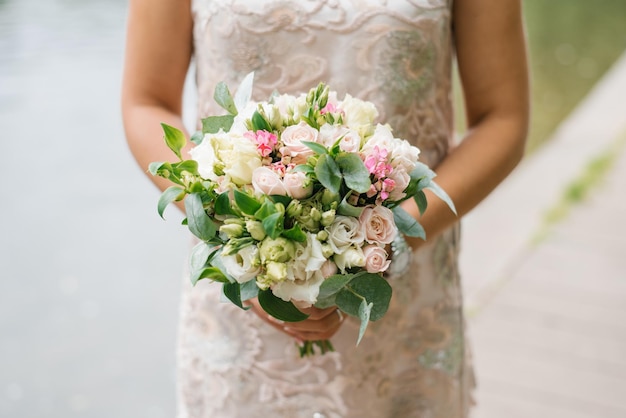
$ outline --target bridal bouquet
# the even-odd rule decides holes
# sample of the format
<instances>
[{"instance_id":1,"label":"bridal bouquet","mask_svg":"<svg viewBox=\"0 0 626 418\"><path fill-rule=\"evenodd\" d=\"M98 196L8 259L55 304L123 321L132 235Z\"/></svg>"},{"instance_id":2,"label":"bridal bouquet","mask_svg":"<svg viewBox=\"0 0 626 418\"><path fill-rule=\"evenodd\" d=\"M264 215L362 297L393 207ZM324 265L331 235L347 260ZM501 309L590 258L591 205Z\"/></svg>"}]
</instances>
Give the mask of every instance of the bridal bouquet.
<instances>
[{"instance_id":1,"label":"bridal bouquet","mask_svg":"<svg viewBox=\"0 0 626 418\"><path fill-rule=\"evenodd\" d=\"M239 307L246 310L245 301L257 297L260 305L268 314L282 321L300 321L308 317L295 306L337 307L343 312L360 318L359 344L369 322L379 320L387 311L392 291L383 274L391 264L387 249L398 233L425 238L424 229L399 204L407 199L415 199L421 213L428 206L423 189L430 189L454 210L454 206L444 191L433 182L434 172L418 160L419 150L402 139L395 138L389 126L374 123L378 112L373 104L347 95L341 100L324 83L299 96L274 94L269 101L251 102L252 78L250 73L233 96L224 82L217 85L213 99L229 114L202 119L203 128L190 139L197 145L190 150L191 159L183 159L181 151L187 143L182 132L163 123L165 142L178 158L179 162L154 162L148 169L153 174L169 179L174 185L165 190L157 204L160 216L171 202L184 200L186 215L184 223L201 242L192 250L190 261L192 282L207 279L223 284L223 295ZM328 341L306 342L301 348L301 355L312 354L315 345L323 352L333 349Z\"/></svg>"}]
</instances>

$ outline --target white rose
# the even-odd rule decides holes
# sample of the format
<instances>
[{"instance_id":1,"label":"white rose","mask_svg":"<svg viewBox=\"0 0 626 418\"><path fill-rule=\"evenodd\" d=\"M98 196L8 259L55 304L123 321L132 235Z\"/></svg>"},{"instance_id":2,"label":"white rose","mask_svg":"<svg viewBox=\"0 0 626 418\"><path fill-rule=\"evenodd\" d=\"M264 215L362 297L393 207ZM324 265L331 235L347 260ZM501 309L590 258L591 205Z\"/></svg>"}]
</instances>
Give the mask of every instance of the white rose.
<instances>
[{"instance_id":1,"label":"white rose","mask_svg":"<svg viewBox=\"0 0 626 418\"><path fill-rule=\"evenodd\" d=\"M324 256L321 242L316 238L316 234L306 232L307 239L306 244L296 243L295 262L293 265L293 273L290 280L309 279L312 275L321 270L322 265L328 260Z\"/></svg>"},{"instance_id":2,"label":"white rose","mask_svg":"<svg viewBox=\"0 0 626 418\"><path fill-rule=\"evenodd\" d=\"M352 245L360 245L364 240L365 236L359 220L356 218L348 216L336 216L334 222L329 226L324 229L328 232L328 237L327 242L331 247L335 253L339 254L344 252Z\"/></svg>"},{"instance_id":3,"label":"white rose","mask_svg":"<svg viewBox=\"0 0 626 418\"><path fill-rule=\"evenodd\" d=\"M285 188L288 195L295 199L304 199L311 196L313 190L313 186L312 182L308 180L306 174L302 172L290 172L285 174L283 181L284 188Z\"/></svg>"},{"instance_id":4,"label":"white rose","mask_svg":"<svg viewBox=\"0 0 626 418\"><path fill-rule=\"evenodd\" d=\"M192 148L189 152L192 159L198 163L198 172L202 178L217 181L218 177L215 173L214 167L217 160L216 154L211 141L210 135L205 135L203 141L198 145Z\"/></svg>"},{"instance_id":5,"label":"white rose","mask_svg":"<svg viewBox=\"0 0 626 418\"><path fill-rule=\"evenodd\" d=\"M374 121L378 116L378 112L373 103L354 98L347 94L339 107L344 113L343 119L346 126L359 132L362 134L361 130L369 130L369 127L373 125Z\"/></svg>"},{"instance_id":6,"label":"white rose","mask_svg":"<svg viewBox=\"0 0 626 418\"><path fill-rule=\"evenodd\" d=\"M281 134L280 139L284 146L281 152L291 156L293 162L297 164L305 163L308 157L315 154L312 150L302 143L302 141L317 142L318 131L304 122L301 122L297 125L293 125L286 128Z\"/></svg>"},{"instance_id":7,"label":"white rose","mask_svg":"<svg viewBox=\"0 0 626 418\"><path fill-rule=\"evenodd\" d=\"M293 114L294 110L296 106L296 97L292 95L284 94L273 97L273 102L277 107L281 114L286 115Z\"/></svg>"},{"instance_id":8,"label":"white rose","mask_svg":"<svg viewBox=\"0 0 626 418\"><path fill-rule=\"evenodd\" d=\"M310 306L317 302L320 287L324 280L324 278L319 270L317 271L306 280L302 280L298 279L293 281L287 280L278 283L272 286L272 291L274 295L286 301L302 302L298 306Z\"/></svg>"},{"instance_id":9,"label":"white rose","mask_svg":"<svg viewBox=\"0 0 626 418\"><path fill-rule=\"evenodd\" d=\"M345 152L356 153L360 151L361 145L361 137L358 132L352 130L348 130L344 135L339 144L340 149Z\"/></svg>"},{"instance_id":10,"label":"white rose","mask_svg":"<svg viewBox=\"0 0 626 418\"><path fill-rule=\"evenodd\" d=\"M363 251L360 247L351 247L340 254L335 254L333 257L335 263L341 272L345 274L346 270L350 268L357 267L365 267L365 257Z\"/></svg>"},{"instance_id":11,"label":"white rose","mask_svg":"<svg viewBox=\"0 0 626 418\"><path fill-rule=\"evenodd\" d=\"M415 163L419 160L420 149L411 145L408 141L396 138L393 139L391 164L394 168L401 167L409 174L415 167Z\"/></svg>"},{"instance_id":12,"label":"white rose","mask_svg":"<svg viewBox=\"0 0 626 418\"><path fill-rule=\"evenodd\" d=\"M277 173L266 167L258 167L253 171L252 182L254 189L257 193L269 195L279 195L283 196L287 195L287 190Z\"/></svg>"},{"instance_id":13,"label":"white rose","mask_svg":"<svg viewBox=\"0 0 626 418\"><path fill-rule=\"evenodd\" d=\"M252 182L252 174L256 168L261 167L262 163L261 157L258 152L256 145L251 142L247 139L240 136L228 136L227 139L230 143L223 146L218 152L218 156L224 165L224 172L231 180L235 184L239 186L247 185Z\"/></svg>"},{"instance_id":14,"label":"white rose","mask_svg":"<svg viewBox=\"0 0 626 418\"><path fill-rule=\"evenodd\" d=\"M378 124L375 129L373 134L367 139L366 143L363 145L362 150L365 154L369 154L376 146L380 149L384 149L389 151L391 153L394 148L394 138L391 130L388 125L384 125Z\"/></svg>"},{"instance_id":15,"label":"white rose","mask_svg":"<svg viewBox=\"0 0 626 418\"><path fill-rule=\"evenodd\" d=\"M327 123L320 127L319 132L318 141L322 144L328 148L332 146L344 133L348 131L347 129L339 125L331 125Z\"/></svg>"},{"instance_id":16,"label":"white rose","mask_svg":"<svg viewBox=\"0 0 626 418\"><path fill-rule=\"evenodd\" d=\"M236 254L225 256L220 256L227 273L239 283L244 283L256 277L260 272L258 249L254 244L243 248Z\"/></svg>"}]
</instances>

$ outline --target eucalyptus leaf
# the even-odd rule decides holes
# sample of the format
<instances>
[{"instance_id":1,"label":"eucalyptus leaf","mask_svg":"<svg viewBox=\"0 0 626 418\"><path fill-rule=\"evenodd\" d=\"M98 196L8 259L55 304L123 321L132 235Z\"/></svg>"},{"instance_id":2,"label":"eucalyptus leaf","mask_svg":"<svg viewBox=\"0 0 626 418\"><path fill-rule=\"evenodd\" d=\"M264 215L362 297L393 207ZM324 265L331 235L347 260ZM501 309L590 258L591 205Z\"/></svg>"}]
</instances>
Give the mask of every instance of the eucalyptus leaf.
<instances>
[{"instance_id":1,"label":"eucalyptus leaf","mask_svg":"<svg viewBox=\"0 0 626 418\"><path fill-rule=\"evenodd\" d=\"M214 98L215 102L232 115L236 116L238 112L232 96L229 90L227 85L222 81L217 84L214 93Z\"/></svg>"},{"instance_id":2,"label":"eucalyptus leaf","mask_svg":"<svg viewBox=\"0 0 626 418\"><path fill-rule=\"evenodd\" d=\"M435 195L445 202L453 213L457 216L457 212L454 204L449 196L438 184L433 181L431 181L427 189L431 190Z\"/></svg>"},{"instance_id":3,"label":"eucalyptus leaf","mask_svg":"<svg viewBox=\"0 0 626 418\"><path fill-rule=\"evenodd\" d=\"M182 148L186 145L186 140L183 132L176 128L171 126L161 122L161 125L165 135L165 141L168 147L181 159L181 152Z\"/></svg>"},{"instance_id":4,"label":"eucalyptus leaf","mask_svg":"<svg viewBox=\"0 0 626 418\"><path fill-rule=\"evenodd\" d=\"M254 76L254 72L250 72L250 73L246 75L240 84L235 94L234 99L235 104L238 111L242 111L246 106L250 100L252 93Z\"/></svg>"},{"instance_id":5,"label":"eucalyptus leaf","mask_svg":"<svg viewBox=\"0 0 626 418\"><path fill-rule=\"evenodd\" d=\"M225 283L231 283L228 279L220 269L216 267L205 267L205 268L195 271L190 275L191 282L194 286L200 279L209 279L216 282Z\"/></svg>"},{"instance_id":6,"label":"eucalyptus leaf","mask_svg":"<svg viewBox=\"0 0 626 418\"><path fill-rule=\"evenodd\" d=\"M410 176L411 179L420 180L426 179L430 180L436 176L435 172L430 169L427 165L420 162L417 162L413 170L411 171Z\"/></svg>"},{"instance_id":7,"label":"eucalyptus leaf","mask_svg":"<svg viewBox=\"0 0 626 418\"><path fill-rule=\"evenodd\" d=\"M335 160L341 172L346 185L350 189L360 193L366 193L371 188L370 174L360 157L354 153L347 153L343 152L338 154Z\"/></svg>"},{"instance_id":8,"label":"eucalyptus leaf","mask_svg":"<svg viewBox=\"0 0 626 418\"><path fill-rule=\"evenodd\" d=\"M190 141L196 145L200 145L202 142L204 138L204 135L202 131L197 131L191 136Z\"/></svg>"},{"instance_id":9,"label":"eucalyptus leaf","mask_svg":"<svg viewBox=\"0 0 626 418\"><path fill-rule=\"evenodd\" d=\"M414 199L417 205L421 215L423 215L427 208L428 203L427 200L425 193L423 191L419 191L414 195Z\"/></svg>"},{"instance_id":10,"label":"eucalyptus leaf","mask_svg":"<svg viewBox=\"0 0 626 418\"><path fill-rule=\"evenodd\" d=\"M362 300L372 304L370 316L370 321L375 321L383 317L388 308L392 293L391 287L387 281L378 274L367 273L354 278L351 282L337 293L336 300L337 306L343 311L351 315L358 317Z\"/></svg>"},{"instance_id":11,"label":"eucalyptus leaf","mask_svg":"<svg viewBox=\"0 0 626 418\"><path fill-rule=\"evenodd\" d=\"M195 246L194 246L190 253L189 262L189 267L192 272L200 270L207 266L207 262L211 253L216 248L207 244L203 240Z\"/></svg>"},{"instance_id":12,"label":"eucalyptus leaf","mask_svg":"<svg viewBox=\"0 0 626 418\"><path fill-rule=\"evenodd\" d=\"M238 190L234 190L234 194L235 202L240 210L245 214L250 216L254 216L255 212L261 207L261 203L260 203L255 199L247 194Z\"/></svg>"},{"instance_id":13,"label":"eucalyptus leaf","mask_svg":"<svg viewBox=\"0 0 626 418\"><path fill-rule=\"evenodd\" d=\"M321 299L318 297L317 301L314 305L316 308L323 309L329 308L335 306L336 306L336 295L333 295L326 298Z\"/></svg>"},{"instance_id":14,"label":"eucalyptus leaf","mask_svg":"<svg viewBox=\"0 0 626 418\"><path fill-rule=\"evenodd\" d=\"M347 195L340 203L337 209L337 214L344 216L350 216L358 218L364 210L364 207L356 207L349 204L346 199Z\"/></svg>"},{"instance_id":15,"label":"eucalyptus leaf","mask_svg":"<svg viewBox=\"0 0 626 418\"><path fill-rule=\"evenodd\" d=\"M236 282L234 283L225 283L222 288L223 294L234 304L240 308L247 311L250 307L244 307L242 303L240 285L240 284Z\"/></svg>"},{"instance_id":16,"label":"eucalyptus leaf","mask_svg":"<svg viewBox=\"0 0 626 418\"><path fill-rule=\"evenodd\" d=\"M316 176L319 182L333 193L339 193L342 179L339 169L333 158L326 154L322 154L319 158L315 170Z\"/></svg>"},{"instance_id":17,"label":"eucalyptus leaf","mask_svg":"<svg viewBox=\"0 0 626 418\"><path fill-rule=\"evenodd\" d=\"M197 237L204 241L209 241L214 237L217 231L217 227L205 211L201 196L197 193L187 195L185 199L185 208L188 226L191 232Z\"/></svg>"},{"instance_id":18,"label":"eucalyptus leaf","mask_svg":"<svg viewBox=\"0 0 626 418\"><path fill-rule=\"evenodd\" d=\"M361 323L360 324L359 333L356 345L358 346L362 339L369 323L372 309L374 304L370 302L369 304L363 299L359 307L358 315L360 319Z\"/></svg>"},{"instance_id":19,"label":"eucalyptus leaf","mask_svg":"<svg viewBox=\"0 0 626 418\"><path fill-rule=\"evenodd\" d=\"M326 147L318 143L313 142L309 141L301 141L302 144L306 146L312 150L317 154L328 154L328 151Z\"/></svg>"},{"instance_id":20,"label":"eucalyptus leaf","mask_svg":"<svg viewBox=\"0 0 626 418\"><path fill-rule=\"evenodd\" d=\"M352 274L335 274L325 279L322 283L319 290L318 299L324 299L336 294L348 284L355 276Z\"/></svg>"},{"instance_id":21,"label":"eucalyptus leaf","mask_svg":"<svg viewBox=\"0 0 626 418\"><path fill-rule=\"evenodd\" d=\"M287 322L298 322L306 319L310 316L303 313L294 306L292 302L287 302L277 297L269 290L259 290L258 295L258 301L262 308L270 315L277 319Z\"/></svg>"},{"instance_id":22,"label":"eucalyptus leaf","mask_svg":"<svg viewBox=\"0 0 626 418\"><path fill-rule=\"evenodd\" d=\"M259 289L256 283L256 280L250 280L245 282L240 285L240 292L241 300L244 301L252 299L258 296Z\"/></svg>"},{"instance_id":23,"label":"eucalyptus leaf","mask_svg":"<svg viewBox=\"0 0 626 418\"><path fill-rule=\"evenodd\" d=\"M170 186L162 193L158 201L157 209L160 216L162 218L166 207L171 203L176 200L181 200L183 194L184 197L184 189L180 187L176 186Z\"/></svg>"},{"instance_id":24,"label":"eucalyptus leaf","mask_svg":"<svg viewBox=\"0 0 626 418\"><path fill-rule=\"evenodd\" d=\"M221 116L211 116L202 119L202 132L205 134L213 134L217 133L221 130L228 132L231 128L234 121L234 115L223 115Z\"/></svg>"},{"instance_id":25,"label":"eucalyptus leaf","mask_svg":"<svg viewBox=\"0 0 626 418\"><path fill-rule=\"evenodd\" d=\"M421 238L425 240L426 236L424 228L409 214L400 206L397 206L392 209L394 216L394 220L399 231L405 235L413 237Z\"/></svg>"}]
</instances>

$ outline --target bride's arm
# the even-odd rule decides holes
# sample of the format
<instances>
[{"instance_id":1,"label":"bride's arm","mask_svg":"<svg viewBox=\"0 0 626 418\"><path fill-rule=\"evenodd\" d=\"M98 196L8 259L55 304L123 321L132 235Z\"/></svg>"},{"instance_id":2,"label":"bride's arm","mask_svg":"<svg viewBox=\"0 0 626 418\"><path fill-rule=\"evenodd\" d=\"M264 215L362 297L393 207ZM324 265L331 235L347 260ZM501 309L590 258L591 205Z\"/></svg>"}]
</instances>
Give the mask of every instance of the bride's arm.
<instances>
[{"instance_id":1,"label":"bride's arm","mask_svg":"<svg viewBox=\"0 0 626 418\"><path fill-rule=\"evenodd\" d=\"M455 43L460 74L464 92L469 132L460 145L453 150L436 169L438 175L436 181L450 195L456 206L459 216L468 212L490 193L511 171L521 159L524 151L529 115L528 73L520 0L454 0L453 19ZM429 240L459 220L439 199L428 197L429 206L424 216L420 218L416 205L412 200L406 202L404 208L420 221L425 228ZM411 239L411 244L417 246L421 244L421 240Z\"/></svg>"},{"instance_id":2,"label":"bride's arm","mask_svg":"<svg viewBox=\"0 0 626 418\"><path fill-rule=\"evenodd\" d=\"M160 126L161 122L184 129L181 117L183 88L192 53L192 20L189 0L130 0L122 93L122 110L125 132L130 149L141 168L146 170L150 162L171 160L172 154L162 139L163 133ZM149 176L162 190L169 185L167 181L159 177Z\"/></svg>"}]
</instances>

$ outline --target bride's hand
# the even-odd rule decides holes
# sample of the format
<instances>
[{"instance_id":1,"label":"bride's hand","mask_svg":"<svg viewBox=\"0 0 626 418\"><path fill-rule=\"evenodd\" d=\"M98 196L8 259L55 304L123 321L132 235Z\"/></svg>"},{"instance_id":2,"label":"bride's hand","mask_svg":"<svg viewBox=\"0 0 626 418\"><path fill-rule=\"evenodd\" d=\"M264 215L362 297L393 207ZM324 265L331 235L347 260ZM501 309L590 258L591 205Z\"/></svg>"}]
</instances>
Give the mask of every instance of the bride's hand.
<instances>
[{"instance_id":1,"label":"bride's hand","mask_svg":"<svg viewBox=\"0 0 626 418\"><path fill-rule=\"evenodd\" d=\"M330 339L339 329L344 319L344 314L334 307L325 309L319 309L314 307L306 308L299 308L302 312L309 315L308 319L298 322L283 322L271 316L264 311L259 304L257 299L255 298L248 301L253 312L270 325L300 342L308 341L325 340Z\"/></svg>"}]
</instances>

